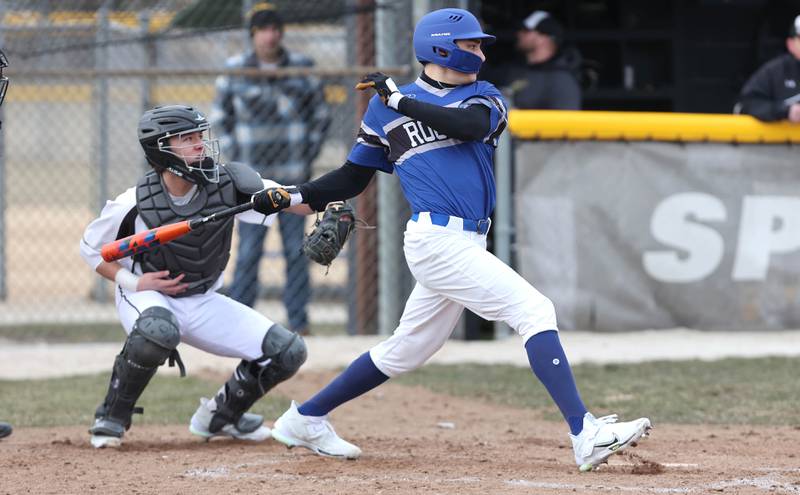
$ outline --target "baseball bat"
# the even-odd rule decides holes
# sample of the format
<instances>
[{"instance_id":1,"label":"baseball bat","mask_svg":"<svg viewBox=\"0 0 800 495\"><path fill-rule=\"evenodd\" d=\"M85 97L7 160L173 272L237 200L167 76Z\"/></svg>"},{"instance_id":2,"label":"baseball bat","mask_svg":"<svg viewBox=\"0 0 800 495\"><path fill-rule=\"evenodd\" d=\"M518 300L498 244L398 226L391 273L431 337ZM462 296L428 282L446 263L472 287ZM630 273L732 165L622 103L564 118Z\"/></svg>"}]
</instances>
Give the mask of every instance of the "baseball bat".
<instances>
[{"instance_id":1,"label":"baseball bat","mask_svg":"<svg viewBox=\"0 0 800 495\"><path fill-rule=\"evenodd\" d=\"M101 256L107 263L150 250L155 247L166 244L194 230L207 223L224 219L253 208L254 204L250 201L246 203L219 211L213 214L203 217L166 225L140 232L104 245L101 250Z\"/></svg>"}]
</instances>

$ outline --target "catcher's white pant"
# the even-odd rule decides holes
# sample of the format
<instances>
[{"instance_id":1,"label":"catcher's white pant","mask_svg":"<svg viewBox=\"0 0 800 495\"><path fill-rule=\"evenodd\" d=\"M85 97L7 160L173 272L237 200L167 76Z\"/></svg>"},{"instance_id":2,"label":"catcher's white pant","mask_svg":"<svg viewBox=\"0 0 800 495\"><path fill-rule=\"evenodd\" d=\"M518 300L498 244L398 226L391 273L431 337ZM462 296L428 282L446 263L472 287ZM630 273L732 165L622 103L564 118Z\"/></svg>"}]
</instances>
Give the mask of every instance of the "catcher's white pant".
<instances>
[{"instance_id":1,"label":"catcher's white pant","mask_svg":"<svg viewBox=\"0 0 800 495\"><path fill-rule=\"evenodd\" d=\"M555 310L552 302L538 291L511 268L486 250L486 236L463 230L461 218L451 217L447 226L432 225L429 214L421 212L417 221L409 220L405 233L404 251L408 265L417 282L407 302L398 327L391 337L370 349L370 356L378 369L390 377L418 368L430 358L448 339L465 307L487 320L503 321L518 332L525 341L536 333L557 329Z\"/></svg>"},{"instance_id":2,"label":"catcher's white pant","mask_svg":"<svg viewBox=\"0 0 800 495\"><path fill-rule=\"evenodd\" d=\"M148 307L157 306L169 309L178 320L181 342L216 355L238 358L250 361L263 357L262 344L268 329L275 323L253 309L217 292L211 292L180 298L174 298L153 290L130 292L116 286L116 301L119 318L125 330L129 334L141 312Z\"/></svg>"}]
</instances>

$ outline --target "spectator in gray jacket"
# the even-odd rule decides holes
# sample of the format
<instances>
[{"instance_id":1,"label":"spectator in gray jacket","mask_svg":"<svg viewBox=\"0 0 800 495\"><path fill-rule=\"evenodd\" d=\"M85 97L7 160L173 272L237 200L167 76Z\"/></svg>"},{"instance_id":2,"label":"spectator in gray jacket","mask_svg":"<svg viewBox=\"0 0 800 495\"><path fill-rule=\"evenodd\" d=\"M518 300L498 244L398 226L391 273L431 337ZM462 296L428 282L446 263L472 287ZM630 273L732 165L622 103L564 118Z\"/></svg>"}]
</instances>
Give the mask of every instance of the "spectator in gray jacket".
<instances>
[{"instance_id":1,"label":"spectator in gray jacket","mask_svg":"<svg viewBox=\"0 0 800 495\"><path fill-rule=\"evenodd\" d=\"M786 41L787 54L781 55L769 61L758 69L745 84L740 94L739 101L735 109L735 113L742 113L751 115L763 121L789 120L794 123L800 123L800 16L796 16L791 26Z\"/></svg>"},{"instance_id":2,"label":"spectator in gray jacket","mask_svg":"<svg viewBox=\"0 0 800 495\"><path fill-rule=\"evenodd\" d=\"M564 44L564 29L560 23L547 12L536 10L524 19L517 34L517 48L524 57L524 63L513 65L493 71L487 71L483 76L496 85L507 89L513 102L514 107L522 109L554 109L577 110L581 109L581 89L579 81L582 58L576 48Z\"/></svg>"},{"instance_id":3,"label":"spectator in gray jacket","mask_svg":"<svg viewBox=\"0 0 800 495\"><path fill-rule=\"evenodd\" d=\"M228 161L244 162L262 175L281 184L303 183L310 179L312 163L320 151L330 120L330 110L324 99L323 87L316 78L304 76L278 77L220 76L216 83L217 93L210 117L220 140L221 151ZM257 4L248 17L252 49L228 60L227 68L257 68L312 67L313 61L305 56L287 51L282 45L284 26L281 16L270 4ZM304 217L281 213L278 218L286 264L286 284L283 296L291 330L304 334L308 332L307 304L310 298L308 262L301 250L304 233ZM255 224L239 224L239 245L233 281L229 293L230 298L252 307L258 294L258 269L268 228Z\"/></svg>"}]
</instances>

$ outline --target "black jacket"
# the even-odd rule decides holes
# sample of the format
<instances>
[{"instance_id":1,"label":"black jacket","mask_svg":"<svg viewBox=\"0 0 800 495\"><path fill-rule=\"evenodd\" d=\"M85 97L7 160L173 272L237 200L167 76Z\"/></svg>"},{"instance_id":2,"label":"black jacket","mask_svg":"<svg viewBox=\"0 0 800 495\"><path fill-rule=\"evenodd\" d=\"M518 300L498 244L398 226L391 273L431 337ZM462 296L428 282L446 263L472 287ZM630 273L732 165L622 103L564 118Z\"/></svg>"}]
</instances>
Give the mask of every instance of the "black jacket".
<instances>
[{"instance_id":1,"label":"black jacket","mask_svg":"<svg viewBox=\"0 0 800 495\"><path fill-rule=\"evenodd\" d=\"M558 52L552 59L540 64L528 64L511 66L501 69L487 70L482 77L499 87L507 88L513 102L514 107L521 109L552 109L579 110L581 106L581 90L579 82L579 76L582 58L579 52L571 47L566 47Z\"/></svg>"},{"instance_id":2,"label":"black jacket","mask_svg":"<svg viewBox=\"0 0 800 495\"><path fill-rule=\"evenodd\" d=\"M751 115L763 121L773 121L786 119L788 115L788 109L792 103L800 103L800 62L790 54L785 54L771 60L758 69L750 78L744 86L739 96L740 113Z\"/></svg>"}]
</instances>

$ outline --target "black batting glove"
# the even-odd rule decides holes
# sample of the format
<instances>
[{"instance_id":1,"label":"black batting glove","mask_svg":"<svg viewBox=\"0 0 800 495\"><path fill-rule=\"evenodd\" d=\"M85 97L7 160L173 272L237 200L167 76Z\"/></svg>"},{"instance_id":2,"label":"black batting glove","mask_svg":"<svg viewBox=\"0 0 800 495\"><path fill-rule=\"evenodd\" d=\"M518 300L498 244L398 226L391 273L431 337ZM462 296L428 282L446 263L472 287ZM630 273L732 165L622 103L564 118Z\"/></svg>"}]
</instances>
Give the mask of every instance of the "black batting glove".
<instances>
[{"instance_id":1,"label":"black batting glove","mask_svg":"<svg viewBox=\"0 0 800 495\"><path fill-rule=\"evenodd\" d=\"M366 90L370 88L374 89L385 105L395 110L398 109L399 100L403 97L394 81L388 76L380 72L376 72L366 75L355 87L355 89L362 90Z\"/></svg>"},{"instance_id":2,"label":"black batting glove","mask_svg":"<svg viewBox=\"0 0 800 495\"><path fill-rule=\"evenodd\" d=\"M291 206L291 197L290 192L285 188L277 187L268 188L257 193L252 197L253 207L254 210L265 215L276 213Z\"/></svg>"}]
</instances>

